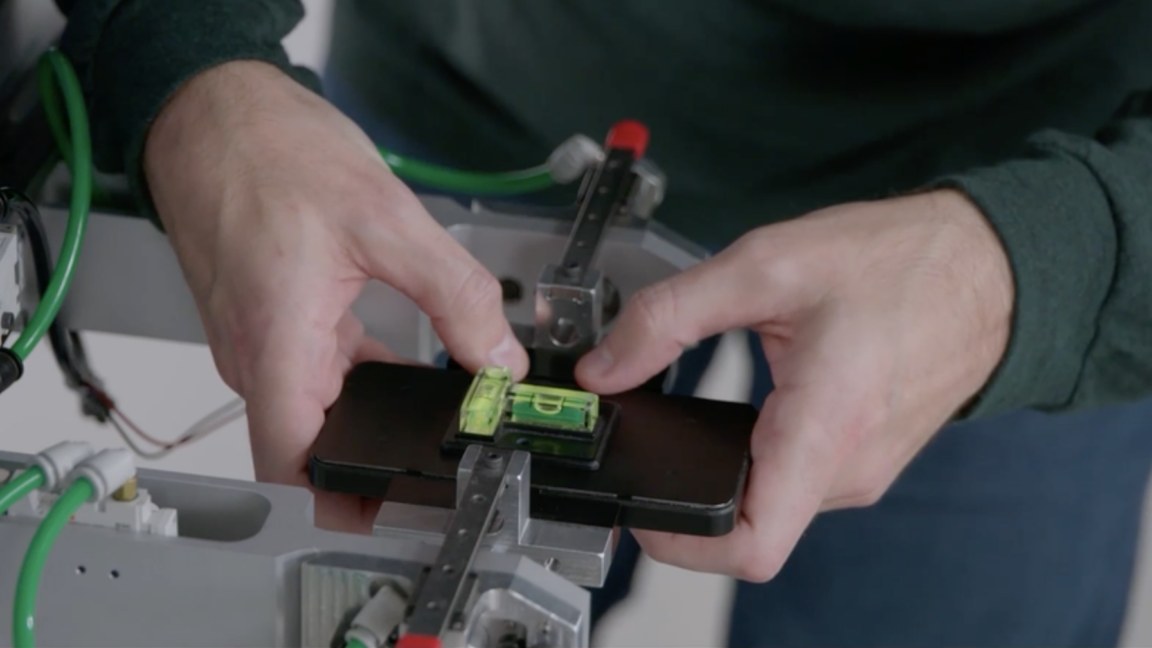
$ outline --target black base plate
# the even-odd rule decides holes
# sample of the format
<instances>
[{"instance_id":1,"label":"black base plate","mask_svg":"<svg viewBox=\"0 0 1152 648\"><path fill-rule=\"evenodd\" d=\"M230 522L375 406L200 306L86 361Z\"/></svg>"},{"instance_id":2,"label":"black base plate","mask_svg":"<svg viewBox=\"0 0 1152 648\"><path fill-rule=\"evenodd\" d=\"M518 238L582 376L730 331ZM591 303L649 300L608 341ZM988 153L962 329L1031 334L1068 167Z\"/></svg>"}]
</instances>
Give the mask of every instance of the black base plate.
<instances>
[{"instance_id":1,"label":"black base plate","mask_svg":"<svg viewBox=\"0 0 1152 648\"><path fill-rule=\"evenodd\" d=\"M653 391L638 390L601 399L619 407L619 418L597 471L536 461L532 467L532 517L601 526L619 526L706 536L724 535L733 528L749 464L749 440L758 413L750 405L666 395ZM377 497L408 503L453 508L458 454L442 452L441 443L473 378L467 372L405 365L368 363L357 366L347 377L342 393L331 409L311 453L311 482L322 490Z\"/></svg>"}]
</instances>

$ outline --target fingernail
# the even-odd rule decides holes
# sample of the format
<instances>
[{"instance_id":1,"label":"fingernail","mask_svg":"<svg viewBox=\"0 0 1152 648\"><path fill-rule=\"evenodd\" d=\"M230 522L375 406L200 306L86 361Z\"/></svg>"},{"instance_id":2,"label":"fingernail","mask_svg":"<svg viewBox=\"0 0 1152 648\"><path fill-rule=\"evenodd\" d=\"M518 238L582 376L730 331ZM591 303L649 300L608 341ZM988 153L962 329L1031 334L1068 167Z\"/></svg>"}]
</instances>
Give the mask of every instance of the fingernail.
<instances>
[{"instance_id":1,"label":"fingernail","mask_svg":"<svg viewBox=\"0 0 1152 648\"><path fill-rule=\"evenodd\" d=\"M612 368L614 361L611 353L605 347L601 347L589 352L582 362L585 370L589 374L589 377L601 377L608 373Z\"/></svg>"},{"instance_id":2,"label":"fingernail","mask_svg":"<svg viewBox=\"0 0 1152 648\"><path fill-rule=\"evenodd\" d=\"M516 369L521 360L522 354L521 346L513 333L509 330L500 343L490 352L489 357L490 364Z\"/></svg>"}]
</instances>

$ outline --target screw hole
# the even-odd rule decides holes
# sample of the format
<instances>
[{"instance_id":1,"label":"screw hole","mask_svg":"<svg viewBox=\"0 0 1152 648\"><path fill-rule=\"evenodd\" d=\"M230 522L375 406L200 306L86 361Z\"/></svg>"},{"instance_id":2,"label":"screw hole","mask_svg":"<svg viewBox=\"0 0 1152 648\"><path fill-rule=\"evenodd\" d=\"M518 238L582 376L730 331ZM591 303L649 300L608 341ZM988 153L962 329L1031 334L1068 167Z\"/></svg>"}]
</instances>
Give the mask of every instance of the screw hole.
<instances>
[{"instance_id":1,"label":"screw hole","mask_svg":"<svg viewBox=\"0 0 1152 648\"><path fill-rule=\"evenodd\" d=\"M110 573L110 577L113 579L117 579L121 576L118 570L112 570Z\"/></svg>"},{"instance_id":2,"label":"screw hole","mask_svg":"<svg viewBox=\"0 0 1152 648\"><path fill-rule=\"evenodd\" d=\"M486 497L481 494L474 494L471 498L471 502L479 504L486 502Z\"/></svg>"},{"instance_id":3,"label":"screw hole","mask_svg":"<svg viewBox=\"0 0 1152 648\"><path fill-rule=\"evenodd\" d=\"M82 575L86 573L86 567L82 565L81 565L77 567L76 572L77 574Z\"/></svg>"},{"instance_id":4,"label":"screw hole","mask_svg":"<svg viewBox=\"0 0 1152 648\"><path fill-rule=\"evenodd\" d=\"M442 571L447 574L452 574L455 570L454 566L446 564L442 566Z\"/></svg>"},{"instance_id":5,"label":"screw hole","mask_svg":"<svg viewBox=\"0 0 1152 648\"><path fill-rule=\"evenodd\" d=\"M500 284L502 291L503 299L504 303L509 304L519 303L523 295L523 288L520 282L512 278L505 278L500 280Z\"/></svg>"},{"instance_id":6,"label":"screw hole","mask_svg":"<svg viewBox=\"0 0 1152 648\"><path fill-rule=\"evenodd\" d=\"M516 440L516 445L522 447L528 447L530 444L530 439L523 437Z\"/></svg>"},{"instance_id":7,"label":"screw hole","mask_svg":"<svg viewBox=\"0 0 1152 648\"><path fill-rule=\"evenodd\" d=\"M550 333L553 342L557 345L563 347L568 347L574 345L578 340L578 334L575 322L567 318L561 318L553 323Z\"/></svg>"},{"instance_id":8,"label":"screw hole","mask_svg":"<svg viewBox=\"0 0 1152 648\"><path fill-rule=\"evenodd\" d=\"M491 460L495 460L499 458L499 454L494 452L490 452L487 457Z\"/></svg>"}]
</instances>

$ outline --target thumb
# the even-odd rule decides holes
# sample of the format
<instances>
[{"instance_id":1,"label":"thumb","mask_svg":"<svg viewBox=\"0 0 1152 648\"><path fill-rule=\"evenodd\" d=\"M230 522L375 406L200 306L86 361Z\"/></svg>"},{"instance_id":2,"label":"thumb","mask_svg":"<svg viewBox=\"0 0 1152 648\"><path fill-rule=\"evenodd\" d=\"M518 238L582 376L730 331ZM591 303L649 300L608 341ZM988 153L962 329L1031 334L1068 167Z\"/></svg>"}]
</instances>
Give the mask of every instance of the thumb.
<instances>
[{"instance_id":1,"label":"thumb","mask_svg":"<svg viewBox=\"0 0 1152 648\"><path fill-rule=\"evenodd\" d=\"M577 367L577 379L587 389L604 394L615 393L636 387L666 368L679 357L685 348L713 335L756 323L763 318L764 301L754 299L734 260L724 256L719 256L702 263L668 280L653 285L637 293L626 305L612 330L599 346L582 358Z\"/></svg>"},{"instance_id":2,"label":"thumb","mask_svg":"<svg viewBox=\"0 0 1152 648\"><path fill-rule=\"evenodd\" d=\"M404 215L397 219L377 219L357 241L360 260L368 274L395 288L413 300L427 316L452 357L468 370L475 371L486 364L509 367L516 376L523 376L528 370L527 354L516 338L503 312L503 294L499 282L446 231L429 216L413 195L397 198L403 205L396 205Z\"/></svg>"}]
</instances>

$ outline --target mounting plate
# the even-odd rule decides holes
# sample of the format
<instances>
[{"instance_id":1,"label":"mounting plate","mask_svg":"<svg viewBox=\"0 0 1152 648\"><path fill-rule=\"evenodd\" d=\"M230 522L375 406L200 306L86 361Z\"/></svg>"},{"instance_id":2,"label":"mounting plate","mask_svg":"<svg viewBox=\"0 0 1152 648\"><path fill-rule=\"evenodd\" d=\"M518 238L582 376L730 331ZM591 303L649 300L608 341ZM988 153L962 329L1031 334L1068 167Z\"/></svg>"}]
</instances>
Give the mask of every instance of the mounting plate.
<instances>
[{"instance_id":1,"label":"mounting plate","mask_svg":"<svg viewBox=\"0 0 1152 648\"><path fill-rule=\"evenodd\" d=\"M654 391L638 390L601 399L619 408L618 420L597 470L539 462L532 479L532 518L601 526L620 526L708 536L723 535L733 528L749 465L749 441L758 413L749 405L667 395ZM319 489L453 509L459 455L443 452L442 442L473 379L464 371L382 363L365 363L355 368L347 377L342 393L331 409L311 453L311 481Z\"/></svg>"}]
</instances>

